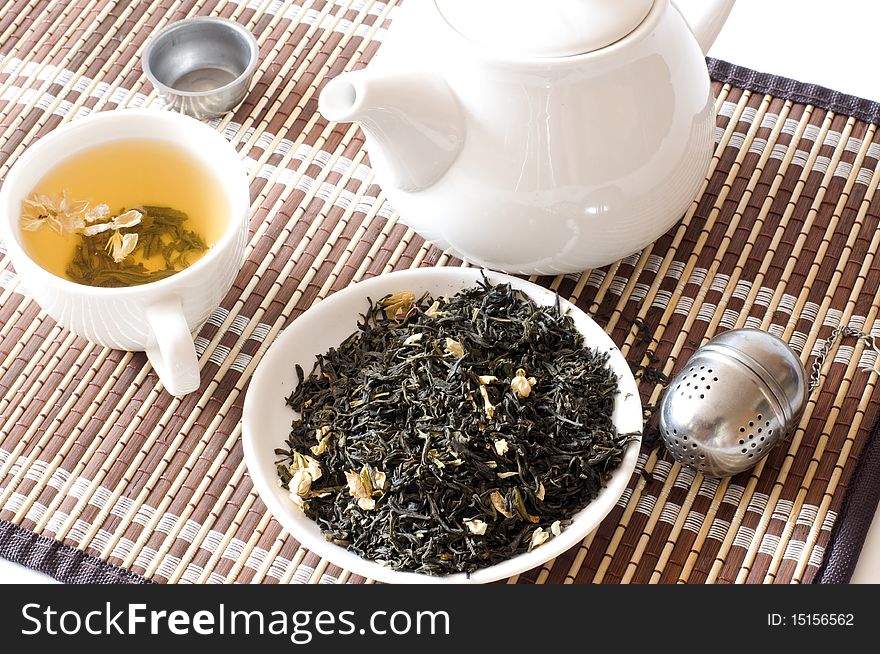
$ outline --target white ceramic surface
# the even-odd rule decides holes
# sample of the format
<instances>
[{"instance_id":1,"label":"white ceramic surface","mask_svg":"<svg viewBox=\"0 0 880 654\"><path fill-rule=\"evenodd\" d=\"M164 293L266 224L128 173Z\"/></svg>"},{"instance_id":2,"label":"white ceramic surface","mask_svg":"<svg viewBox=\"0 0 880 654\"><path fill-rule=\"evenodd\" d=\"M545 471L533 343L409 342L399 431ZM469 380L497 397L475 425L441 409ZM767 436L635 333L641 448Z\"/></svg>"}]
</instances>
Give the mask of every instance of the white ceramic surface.
<instances>
[{"instance_id":1,"label":"white ceramic surface","mask_svg":"<svg viewBox=\"0 0 880 654\"><path fill-rule=\"evenodd\" d=\"M683 16L666 0L655 0L643 21L622 39L591 53L565 57L533 57L485 48L451 27L433 0L406 4L398 13L381 50L365 70L341 75L328 83L320 97L320 110L330 120L359 122L364 129L371 162L378 180L404 221L422 235L480 265L509 272L556 274L606 265L635 252L660 236L686 212L704 179L712 153L715 122L710 84L702 50ZM722 23L703 13L695 23L701 43L710 43ZM727 16L733 0L712 0L711 17ZM545 2L539 11L553 11Z\"/></svg>"},{"instance_id":2,"label":"white ceramic surface","mask_svg":"<svg viewBox=\"0 0 880 654\"><path fill-rule=\"evenodd\" d=\"M337 345L356 330L359 317L369 306L367 298L377 299L400 290L409 290L418 295L426 291L436 295L453 293L463 288L474 286L480 278L479 270L459 268L426 268L392 273L355 284L320 302L294 321L274 342L261 361L252 378L244 404L242 443L247 467L260 496L274 516L288 531L311 551L350 571L369 578L392 583L440 582L483 583L505 578L539 566L575 546L597 527L623 493L635 467L639 446L635 441L628 446L622 465L613 473L607 486L596 499L577 515L573 523L558 536L532 551L476 572L468 578L464 574L442 577L393 571L326 541L316 524L291 502L287 492L277 486L274 448L283 447L295 414L284 402L297 385L293 365L299 363L306 371L311 370L317 354ZM620 433L642 430L642 409L636 385L628 365L608 335L582 311L563 300L564 309L569 310L587 345L611 352L610 365L620 379L620 393L616 400L613 418ZM543 305L555 303L555 294L534 284L496 273L486 273L494 283L509 282Z\"/></svg>"},{"instance_id":3,"label":"white ceramic surface","mask_svg":"<svg viewBox=\"0 0 880 654\"><path fill-rule=\"evenodd\" d=\"M436 0L436 4L445 20L458 32L476 44L511 55L538 57L561 57L586 53L606 46L626 36L645 18L654 0L555 0L551 3L544 3L538 12L535 0Z\"/></svg>"},{"instance_id":4,"label":"white ceramic surface","mask_svg":"<svg viewBox=\"0 0 880 654\"><path fill-rule=\"evenodd\" d=\"M148 110L122 110L98 114L70 123L44 136L18 159L7 176L0 191L0 236L6 245L12 262L22 281L41 307L60 324L75 333L101 345L117 349L146 351L154 368L168 391L179 396L199 387L199 371L191 332L197 329L217 306L230 287L243 259L249 204L248 182L245 168L235 149L216 131L198 121L174 113ZM228 228L218 243L195 264L171 277L146 285L121 288L99 288L76 284L47 272L28 257L21 245L19 223L21 202L48 170L64 158L93 145L129 138L144 138L169 141L192 152L217 176L229 197Z\"/></svg>"}]
</instances>

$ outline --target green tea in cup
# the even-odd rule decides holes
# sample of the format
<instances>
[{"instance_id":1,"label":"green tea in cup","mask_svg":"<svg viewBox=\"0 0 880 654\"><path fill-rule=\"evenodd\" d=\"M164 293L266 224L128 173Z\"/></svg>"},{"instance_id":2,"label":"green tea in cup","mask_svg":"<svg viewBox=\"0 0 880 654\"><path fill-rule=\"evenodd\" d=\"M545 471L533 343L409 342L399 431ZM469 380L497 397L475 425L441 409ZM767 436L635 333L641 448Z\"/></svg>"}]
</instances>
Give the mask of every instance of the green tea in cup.
<instances>
[{"instance_id":1,"label":"green tea in cup","mask_svg":"<svg viewBox=\"0 0 880 654\"><path fill-rule=\"evenodd\" d=\"M103 287L135 286L160 280L175 274L196 262L221 238L227 228L228 196L213 173L193 154L169 141L138 138L117 140L89 147L66 158L48 171L22 202L20 221L22 245L33 261L55 275L80 284Z\"/></svg>"}]
</instances>

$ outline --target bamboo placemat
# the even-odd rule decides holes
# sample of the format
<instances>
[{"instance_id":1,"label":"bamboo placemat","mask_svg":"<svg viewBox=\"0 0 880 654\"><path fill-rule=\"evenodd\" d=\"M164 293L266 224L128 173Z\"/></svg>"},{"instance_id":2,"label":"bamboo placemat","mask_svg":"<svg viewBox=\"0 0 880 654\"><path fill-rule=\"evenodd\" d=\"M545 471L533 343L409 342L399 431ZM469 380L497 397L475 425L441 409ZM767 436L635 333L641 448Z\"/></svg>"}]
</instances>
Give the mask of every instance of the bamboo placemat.
<instances>
[{"instance_id":1,"label":"bamboo placemat","mask_svg":"<svg viewBox=\"0 0 880 654\"><path fill-rule=\"evenodd\" d=\"M141 72L139 55L150 32L184 16L211 14L233 18L253 30L261 47L261 66L244 105L215 124L246 158L252 175L249 256L232 290L197 337L203 383L199 392L178 400L162 391L143 354L106 350L73 336L43 314L0 252L0 553L73 581L364 583L300 547L266 512L245 472L239 436L241 409L250 376L276 334L318 299L365 277L405 267L462 264L422 240L399 221L374 181L358 129L324 122L315 109L323 82L345 69L363 67L380 45L400 0L295 0L132 2L8 1L0 10L0 177L30 143L60 124L92 112L161 104ZM660 374L672 375L699 345L719 331L746 325L766 329L790 342L806 363L840 322L880 335L876 298L880 274L880 208L873 200L880 178L876 107L835 94L824 99L810 87L711 61L718 110L717 149L708 178L683 221L645 250L605 269L538 280L594 314L640 373L643 401L654 405L661 394ZM877 412L873 353L846 341L824 368L822 390L811 397L799 430L752 471L729 480L708 479L674 463L660 450L644 449L629 489L601 527L576 549L513 582L810 582L817 578L849 483Z\"/></svg>"}]
</instances>

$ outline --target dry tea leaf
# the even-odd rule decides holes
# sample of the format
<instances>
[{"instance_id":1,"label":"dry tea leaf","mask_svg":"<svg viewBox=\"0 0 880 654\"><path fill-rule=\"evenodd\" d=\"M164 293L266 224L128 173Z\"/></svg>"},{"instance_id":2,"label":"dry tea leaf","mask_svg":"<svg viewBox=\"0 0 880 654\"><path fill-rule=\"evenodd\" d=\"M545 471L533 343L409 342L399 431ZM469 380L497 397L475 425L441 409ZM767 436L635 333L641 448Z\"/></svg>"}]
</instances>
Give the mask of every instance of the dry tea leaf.
<instances>
[{"instance_id":1,"label":"dry tea leaf","mask_svg":"<svg viewBox=\"0 0 880 654\"><path fill-rule=\"evenodd\" d=\"M424 337L424 333L417 333L411 335L404 340L403 345L408 346L418 345Z\"/></svg>"},{"instance_id":2,"label":"dry tea leaf","mask_svg":"<svg viewBox=\"0 0 880 654\"><path fill-rule=\"evenodd\" d=\"M506 504L503 495L499 491L495 490L490 495L490 500L495 510L506 518L512 517L513 513L507 510Z\"/></svg>"}]
</instances>

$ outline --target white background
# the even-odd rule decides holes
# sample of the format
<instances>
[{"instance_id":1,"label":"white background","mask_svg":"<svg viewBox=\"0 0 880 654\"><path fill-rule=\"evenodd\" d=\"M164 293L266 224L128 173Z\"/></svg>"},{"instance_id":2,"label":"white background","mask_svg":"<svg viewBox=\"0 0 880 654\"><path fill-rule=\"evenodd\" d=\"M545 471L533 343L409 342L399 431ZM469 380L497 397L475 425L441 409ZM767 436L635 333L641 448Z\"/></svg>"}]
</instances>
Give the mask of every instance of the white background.
<instances>
[{"instance_id":1,"label":"white background","mask_svg":"<svg viewBox=\"0 0 880 654\"><path fill-rule=\"evenodd\" d=\"M880 84L877 29L880 24L880 2L873 0L738 0L729 20L709 54L748 67L830 87L837 90L880 101ZM875 520L861 557L853 581L879 583L880 579L880 520ZM0 583L51 581L47 577L0 560ZM698 2L703 0L682 0L682 4Z\"/></svg>"}]
</instances>

